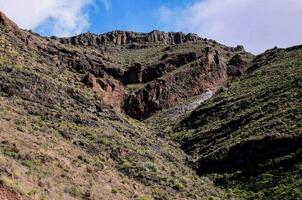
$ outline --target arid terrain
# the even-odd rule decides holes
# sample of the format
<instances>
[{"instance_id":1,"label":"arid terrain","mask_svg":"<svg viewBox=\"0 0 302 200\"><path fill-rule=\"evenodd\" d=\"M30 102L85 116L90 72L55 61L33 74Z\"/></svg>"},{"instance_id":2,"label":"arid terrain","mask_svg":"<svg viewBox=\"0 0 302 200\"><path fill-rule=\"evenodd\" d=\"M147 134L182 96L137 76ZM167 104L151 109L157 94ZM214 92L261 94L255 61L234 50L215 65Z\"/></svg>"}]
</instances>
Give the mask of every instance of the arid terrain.
<instances>
[{"instance_id":1,"label":"arid terrain","mask_svg":"<svg viewBox=\"0 0 302 200\"><path fill-rule=\"evenodd\" d=\"M132 199L136 200L207 199L302 199L302 45L286 49L273 48L260 55L254 55L245 51L243 46L229 47L191 33L167 33L155 30L149 33L115 31L99 35L87 33L68 38L44 37L30 31L22 29L0 12L0 200L69 200L84 199L89 200Z\"/></svg>"}]
</instances>

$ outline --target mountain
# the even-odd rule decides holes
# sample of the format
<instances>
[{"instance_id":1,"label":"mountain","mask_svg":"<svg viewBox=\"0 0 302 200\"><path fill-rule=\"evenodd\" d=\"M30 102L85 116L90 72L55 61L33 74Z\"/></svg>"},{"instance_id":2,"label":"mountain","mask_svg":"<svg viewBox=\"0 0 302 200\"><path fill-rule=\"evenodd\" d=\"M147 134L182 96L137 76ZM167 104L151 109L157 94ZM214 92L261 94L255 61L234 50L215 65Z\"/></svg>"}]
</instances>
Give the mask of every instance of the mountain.
<instances>
[{"instance_id":1,"label":"mountain","mask_svg":"<svg viewBox=\"0 0 302 200\"><path fill-rule=\"evenodd\" d=\"M177 124L172 135L180 143L183 150L194 157L193 165L200 175L209 174L221 174L215 177L217 184L232 188L231 192L239 194L241 198L260 199L302 199L302 148L302 126L301 122L302 116L302 45L286 49L272 49L257 57L245 74L221 90L210 100L199 107Z\"/></svg>"},{"instance_id":2,"label":"mountain","mask_svg":"<svg viewBox=\"0 0 302 200\"><path fill-rule=\"evenodd\" d=\"M193 34L154 31L147 33L115 31L99 35L87 33L68 38L44 37L30 31L22 30L2 13L0 15L0 198L25 200L38 199L136 199L140 200L155 199L204 199L301 197L301 125L301 79L301 48L274 49L258 56L246 52L242 46L229 47Z\"/></svg>"}]
</instances>

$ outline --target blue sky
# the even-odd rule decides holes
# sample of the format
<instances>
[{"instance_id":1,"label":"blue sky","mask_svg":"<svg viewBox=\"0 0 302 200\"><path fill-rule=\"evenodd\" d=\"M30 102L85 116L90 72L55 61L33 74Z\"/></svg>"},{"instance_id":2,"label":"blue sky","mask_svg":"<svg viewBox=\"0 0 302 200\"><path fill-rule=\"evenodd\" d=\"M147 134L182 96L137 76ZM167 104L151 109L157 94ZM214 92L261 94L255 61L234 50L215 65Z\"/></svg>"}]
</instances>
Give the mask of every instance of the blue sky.
<instances>
[{"instance_id":1,"label":"blue sky","mask_svg":"<svg viewBox=\"0 0 302 200\"><path fill-rule=\"evenodd\" d=\"M115 30L123 30L144 32L148 32L156 29L166 31L181 31L186 33L191 32L196 33L204 38L209 38L230 46L244 45L247 50L256 54L260 53L270 48L276 47L287 47L295 45L302 44L302 26L300 26L302 17L302 0L0 0L0 10L24 29L31 29L43 35L55 35L61 37L76 35L88 31L98 34Z\"/></svg>"},{"instance_id":2,"label":"blue sky","mask_svg":"<svg viewBox=\"0 0 302 200\"><path fill-rule=\"evenodd\" d=\"M96 33L100 33L107 32L113 30L127 30L144 32L148 32L153 30L158 29L166 31L173 31L171 30L165 30L170 28L168 28L160 24L158 16L159 14L159 9L162 7L167 7L173 9L187 6L193 3L196 0L164 0L166 1L158 0L111 0L109 8L105 7L103 2L99 0L96 7L91 8L91 15L90 13L91 25L89 31Z\"/></svg>"}]
</instances>

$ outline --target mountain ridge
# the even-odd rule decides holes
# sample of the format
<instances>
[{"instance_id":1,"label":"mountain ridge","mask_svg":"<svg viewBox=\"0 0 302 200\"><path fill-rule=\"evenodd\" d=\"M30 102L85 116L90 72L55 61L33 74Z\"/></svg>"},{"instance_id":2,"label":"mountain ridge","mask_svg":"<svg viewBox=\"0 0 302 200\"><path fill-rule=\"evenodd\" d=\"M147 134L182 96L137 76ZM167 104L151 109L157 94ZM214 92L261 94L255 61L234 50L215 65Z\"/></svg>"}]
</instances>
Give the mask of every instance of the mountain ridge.
<instances>
[{"instance_id":1,"label":"mountain ridge","mask_svg":"<svg viewBox=\"0 0 302 200\"><path fill-rule=\"evenodd\" d=\"M118 106L131 90L123 84L125 74L134 63L139 63L143 66L157 64L163 55L153 56L160 49L171 48L171 53L178 55L182 52L188 53L188 46L164 46L158 45L144 49L136 49L132 50L112 47L105 51L92 47L84 48L80 46L66 45L52 39L41 37L28 31L20 30L13 30L9 23L1 24L0 35L0 132L0 163L1 195L10 194L16 199L142 199L207 199L211 197L224 197L225 193L220 189L215 187L209 179L197 176L195 172L185 164L187 156L179 149L177 144L167 138L157 137L158 133L144 124L133 119L121 112ZM116 102L116 97L122 94L121 102ZM146 56L136 57L143 54Z\"/></svg>"},{"instance_id":2,"label":"mountain ridge","mask_svg":"<svg viewBox=\"0 0 302 200\"><path fill-rule=\"evenodd\" d=\"M141 44L155 43L172 44L181 44L187 42L192 42L197 41L202 39L195 34L190 33L186 34L179 32L162 32L157 30L153 30L152 32L146 33L126 31L115 31L104 33L99 35L91 33L84 33L77 36L60 38L54 37L50 37L53 39L58 39L61 43L66 44L78 45L89 46L101 46L106 44L121 45L140 43Z\"/></svg>"},{"instance_id":3,"label":"mountain ridge","mask_svg":"<svg viewBox=\"0 0 302 200\"><path fill-rule=\"evenodd\" d=\"M158 200L181 199L268 199L301 198L301 127L298 122L301 117L301 46L284 49L275 48L256 56L246 52L242 46L229 47L195 35L186 35L179 33L165 33L157 31L152 33L112 32L99 35L88 33L68 38L43 37L35 33L21 29L1 12L0 15L0 197L22 200L49 199L91 200L108 199Z\"/></svg>"}]
</instances>

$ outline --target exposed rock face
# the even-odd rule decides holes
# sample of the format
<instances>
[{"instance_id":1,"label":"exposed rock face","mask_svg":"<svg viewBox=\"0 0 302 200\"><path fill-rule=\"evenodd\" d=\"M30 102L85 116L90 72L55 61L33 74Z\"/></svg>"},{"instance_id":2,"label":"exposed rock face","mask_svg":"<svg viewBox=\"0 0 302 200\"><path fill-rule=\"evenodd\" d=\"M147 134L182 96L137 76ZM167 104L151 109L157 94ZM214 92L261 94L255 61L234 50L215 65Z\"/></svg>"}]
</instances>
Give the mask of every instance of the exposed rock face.
<instances>
[{"instance_id":1,"label":"exposed rock face","mask_svg":"<svg viewBox=\"0 0 302 200\"><path fill-rule=\"evenodd\" d=\"M50 60L61 70L68 68L82 74L82 78L88 73L84 82L90 86L100 100L118 110L122 108L131 116L138 119L143 119L151 115L156 111L173 106L178 102L191 96L200 95L207 89L214 90L222 84L226 78L224 61L219 57L218 52L204 47L190 51L186 50L178 52L173 52L171 45L197 41L202 42L204 41L195 34L171 33L167 33L159 31L153 31L149 33L141 33L122 31L115 31L99 35L88 33L73 37L67 38L55 38L46 40L38 35L28 32L20 30L17 26L2 14L1 17L1 23L13 28L17 32L22 33L21 41L25 44L26 48L30 48L39 54L42 53ZM106 55L105 50L88 52L83 46L94 46L98 47L106 44L115 46L118 45L138 44L139 45L146 44L146 49L150 46L163 45L167 45L162 50L163 55L157 61L147 65L135 62L126 67L121 63L111 60ZM238 73L244 65L243 60L238 53L239 57L235 57L230 61L228 69L229 74ZM129 95L123 85L149 83L134 94ZM77 45L77 49L68 48L65 44ZM235 72L229 72L233 67ZM211 41L205 41L206 45ZM180 70L183 66L186 70ZM212 45L218 45L216 42ZM173 72L179 70L179 72Z\"/></svg>"},{"instance_id":2,"label":"exposed rock face","mask_svg":"<svg viewBox=\"0 0 302 200\"><path fill-rule=\"evenodd\" d=\"M232 57L228 64L228 68L227 72L229 76L238 76L242 75L242 74L247 67L248 65L248 63L242 59L242 57L238 54L237 54L233 57Z\"/></svg>"},{"instance_id":3,"label":"exposed rock face","mask_svg":"<svg viewBox=\"0 0 302 200\"><path fill-rule=\"evenodd\" d=\"M99 35L96 35L91 33L87 33L79 35L74 37L66 38L57 38L53 37L53 39L58 39L61 43L66 44L78 45L89 46L101 46L107 44L119 45L123 45L135 43L151 43L174 44L181 44L187 42L191 42L201 40L201 38L195 34L190 33L186 34L179 32L174 33L172 32L167 33L155 30L149 33L142 33L123 31L115 31Z\"/></svg>"},{"instance_id":4,"label":"exposed rock face","mask_svg":"<svg viewBox=\"0 0 302 200\"><path fill-rule=\"evenodd\" d=\"M245 50L243 45L238 45L233 49L236 51L245 51Z\"/></svg>"},{"instance_id":5,"label":"exposed rock face","mask_svg":"<svg viewBox=\"0 0 302 200\"><path fill-rule=\"evenodd\" d=\"M124 74L124 81L123 79L124 84L146 83L162 76L163 75L191 62L195 61L202 56L202 52L191 52L187 53L175 54L171 55L165 54L162 59L162 61L156 64L148 66L144 66L144 67L140 64L135 62L134 66L130 67Z\"/></svg>"},{"instance_id":6,"label":"exposed rock face","mask_svg":"<svg viewBox=\"0 0 302 200\"><path fill-rule=\"evenodd\" d=\"M117 109L115 110L120 110L125 94L125 92L122 86L118 85L118 83L113 83L109 80L105 81L104 79L97 79L93 74L89 73L83 78L85 79L81 80L88 86L92 88L93 92L95 92L96 96L100 98L104 101L105 104L112 106L112 108Z\"/></svg>"},{"instance_id":7,"label":"exposed rock face","mask_svg":"<svg viewBox=\"0 0 302 200\"><path fill-rule=\"evenodd\" d=\"M126 100L124 107L127 114L137 119L142 120L148 117L153 113L159 110L171 107L190 96L194 96L199 95L207 91L208 89L215 90L222 85L227 78L226 65L221 60L217 52L212 52L208 51L196 62L191 63L191 67L187 70L181 71L165 78L159 78L146 85L144 88L130 95Z\"/></svg>"},{"instance_id":8,"label":"exposed rock face","mask_svg":"<svg viewBox=\"0 0 302 200\"><path fill-rule=\"evenodd\" d=\"M182 66L192 62L195 61L202 56L201 52L188 52L190 53L186 53L169 56L169 57L163 60L163 61L156 65L147 67L143 72L143 75L142 82L146 83L157 78Z\"/></svg>"},{"instance_id":9,"label":"exposed rock face","mask_svg":"<svg viewBox=\"0 0 302 200\"><path fill-rule=\"evenodd\" d=\"M141 83L143 80L143 68L141 64L137 63L136 63L125 72L123 80L124 84L128 84Z\"/></svg>"}]
</instances>

